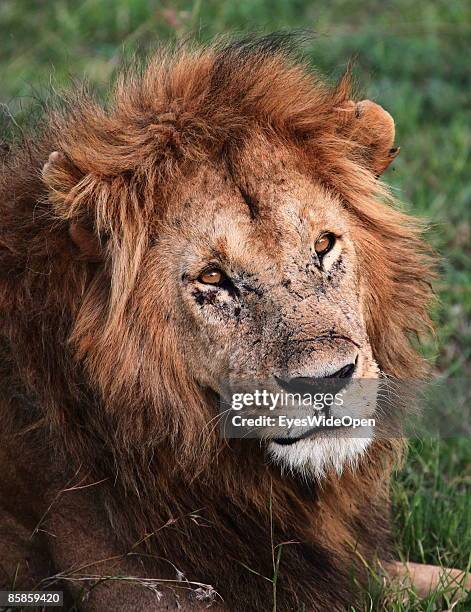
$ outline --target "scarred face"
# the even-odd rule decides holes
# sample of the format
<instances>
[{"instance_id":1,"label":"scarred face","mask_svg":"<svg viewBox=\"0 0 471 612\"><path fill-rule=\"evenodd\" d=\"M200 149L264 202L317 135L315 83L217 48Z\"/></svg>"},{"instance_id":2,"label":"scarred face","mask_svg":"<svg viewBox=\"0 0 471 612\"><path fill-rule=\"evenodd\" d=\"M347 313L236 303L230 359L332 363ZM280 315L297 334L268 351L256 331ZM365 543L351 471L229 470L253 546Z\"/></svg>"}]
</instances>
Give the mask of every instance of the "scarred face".
<instances>
[{"instance_id":1,"label":"scarred face","mask_svg":"<svg viewBox=\"0 0 471 612\"><path fill-rule=\"evenodd\" d=\"M156 245L156 251L172 253L170 267L164 274L171 284L172 310L169 314L182 334L181 342L188 367L198 384L224 395L224 385L241 380L268 381L288 391L300 380L309 381L329 377L364 379L378 377L378 367L373 358L363 316L362 278L349 216L338 197L305 175L287 151L265 144L264 156L253 142L240 156L236 172L209 165L199 168L177 199L182 203L169 214ZM336 435L326 436L297 436L294 431L267 442L269 456L289 467L321 474L328 465L339 469L368 446L368 438ZM374 405L366 406L366 415L374 412Z\"/></svg>"}]
</instances>

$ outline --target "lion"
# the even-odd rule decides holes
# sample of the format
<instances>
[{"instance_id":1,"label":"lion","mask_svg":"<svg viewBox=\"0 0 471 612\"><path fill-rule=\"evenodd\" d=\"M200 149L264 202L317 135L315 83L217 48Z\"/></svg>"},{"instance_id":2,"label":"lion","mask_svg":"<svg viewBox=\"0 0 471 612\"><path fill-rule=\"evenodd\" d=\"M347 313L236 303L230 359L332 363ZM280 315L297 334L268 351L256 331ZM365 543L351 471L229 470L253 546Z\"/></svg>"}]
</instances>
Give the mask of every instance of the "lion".
<instances>
[{"instance_id":1,"label":"lion","mask_svg":"<svg viewBox=\"0 0 471 612\"><path fill-rule=\"evenodd\" d=\"M107 106L83 92L70 95L63 106L50 109L36 132L15 145L3 161L0 183L0 410L3 426L0 435L0 589L63 589L66 604L85 611L124 610L343 610L358 603L368 583L367 566L392 562L388 491L390 476L402 453L400 439L307 436L243 440L222 439L216 426L222 381L241 376L289 381L337 376L345 378L422 377L426 367L410 337L428 332L433 264L417 223L398 210L380 176L396 156L393 118L374 101L354 101L349 74L330 86L293 55L288 38L272 37L159 52L143 71L124 71Z\"/></svg>"}]
</instances>

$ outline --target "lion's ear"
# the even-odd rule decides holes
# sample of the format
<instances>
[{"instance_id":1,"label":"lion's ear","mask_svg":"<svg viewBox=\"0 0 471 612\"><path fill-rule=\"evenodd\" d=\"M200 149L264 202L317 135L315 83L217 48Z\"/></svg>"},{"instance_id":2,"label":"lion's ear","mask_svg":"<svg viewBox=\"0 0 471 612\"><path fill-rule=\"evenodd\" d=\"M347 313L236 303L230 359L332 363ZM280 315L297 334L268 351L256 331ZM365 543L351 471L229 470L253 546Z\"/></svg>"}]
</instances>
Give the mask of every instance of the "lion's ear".
<instances>
[{"instance_id":1,"label":"lion's ear","mask_svg":"<svg viewBox=\"0 0 471 612\"><path fill-rule=\"evenodd\" d=\"M63 152L53 151L42 169L42 178L49 191L49 198L55 205L56 210L62 218L66 218L69 224L69 236L79 251L81 258L91 262L98 262L102 260L102 248L98 237L93 228L93 224L85 219L71 218L71 195L76 187L83 179L83 175L80 171L68 158Z\"/></svg>"},{"instance_id":2,"label":"lion's ear","mask_svg":"<svg viewBox=\"0 0 471 612\"><path fill-rule=\"evenodd\" d=\"M379 105L369 100L365 100L358 102L348 101L339 108L341 131L346 135L361 146L361 152L367 166L378 176L382 174L399 153L400 149L394 146L395 132L395 124L391 115Z\"/></svg>"}]
</instances>

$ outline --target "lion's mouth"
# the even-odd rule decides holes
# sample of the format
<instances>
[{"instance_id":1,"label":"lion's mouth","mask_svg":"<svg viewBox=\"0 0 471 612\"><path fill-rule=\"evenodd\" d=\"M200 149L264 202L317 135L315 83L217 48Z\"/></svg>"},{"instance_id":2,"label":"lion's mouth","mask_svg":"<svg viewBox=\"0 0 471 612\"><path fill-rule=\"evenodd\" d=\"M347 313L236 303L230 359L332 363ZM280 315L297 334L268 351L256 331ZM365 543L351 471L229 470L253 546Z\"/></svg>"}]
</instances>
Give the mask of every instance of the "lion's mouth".
<instances>
[{"instance_id":1,"label":"lion's mouth","mask_svg":"<svg viewBox=\"0 0 471 612\"><path fill-rule=\"evenodd\" d=\"M302 440L316 436L318 434L333 431L338 431L346 428L341 425L337 426L329 426L315 427L305 432L298 437L282 438L284 437L271 438L270 441L283 446L289 446L294 444Z\"/></svg>"}]
</instances>

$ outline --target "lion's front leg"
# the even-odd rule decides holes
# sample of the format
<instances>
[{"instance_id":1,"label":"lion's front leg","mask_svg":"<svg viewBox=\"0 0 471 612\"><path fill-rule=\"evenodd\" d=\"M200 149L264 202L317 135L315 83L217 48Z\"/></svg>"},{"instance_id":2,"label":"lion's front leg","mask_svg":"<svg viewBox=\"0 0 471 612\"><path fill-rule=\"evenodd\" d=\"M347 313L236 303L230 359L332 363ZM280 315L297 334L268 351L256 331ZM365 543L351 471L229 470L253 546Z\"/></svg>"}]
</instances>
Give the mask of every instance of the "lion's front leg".
<instances>
[{"instance_id":1,"label":"lion's front leg","mask_svg":"<svg viewBox=\"0 0 471 612\"><path fill-rule=\"evenodd\" d=\"M443 587L455 592L453 595L453 601L457 601L464 598L471 589L471 575L461 570L452 568L442 568L438 566L409 562L405 563L399 562L385 564L385 568L393 585L402 588L413 588L419 596L425 598L438 588Z\"/></svg>"}]
</instances>

